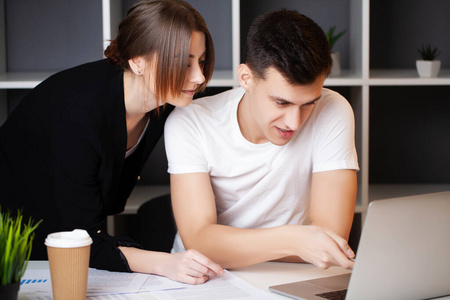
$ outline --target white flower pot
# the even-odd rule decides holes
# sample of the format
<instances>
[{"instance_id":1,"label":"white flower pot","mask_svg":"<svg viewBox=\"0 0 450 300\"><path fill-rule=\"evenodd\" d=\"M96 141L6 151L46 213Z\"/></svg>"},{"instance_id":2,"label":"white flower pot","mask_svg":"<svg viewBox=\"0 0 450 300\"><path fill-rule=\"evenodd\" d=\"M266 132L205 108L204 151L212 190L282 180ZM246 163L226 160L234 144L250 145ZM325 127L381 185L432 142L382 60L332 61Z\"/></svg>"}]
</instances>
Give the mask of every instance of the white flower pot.
<instances>
[{"instance_id":1,"label":"white flower pot","mask_svg":"<svg viewBox=\"0 0 450 300\"><path fill-rule=\"evenodd\" d=\"M438 74L440 70L441 65L441 61L439 60L435 60L431 61L427 60L416 60L416 66L418 73L420 77L437 77Z\"/></svg>"},{"instance_id":2,"label":"white flower pot","mask_svg":"<svg viewBox=\"0 0 450 300\"><path fill-rule=\"evenodd\" d=\"M340 52L333 52L331 53L332 63L332 68L329 76L332 77L339 77L341 73Z\"/></svg>"}]
</instances>

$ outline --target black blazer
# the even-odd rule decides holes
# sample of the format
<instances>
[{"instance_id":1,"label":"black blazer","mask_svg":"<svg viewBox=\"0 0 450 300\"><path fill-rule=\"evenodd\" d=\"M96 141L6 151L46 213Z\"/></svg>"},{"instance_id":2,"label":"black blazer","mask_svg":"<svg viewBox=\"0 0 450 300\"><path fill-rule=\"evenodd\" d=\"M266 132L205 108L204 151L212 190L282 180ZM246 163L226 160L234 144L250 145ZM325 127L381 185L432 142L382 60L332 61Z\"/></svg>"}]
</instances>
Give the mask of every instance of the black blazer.
<instances>
[{"instance_id":1,"label":"black blazer","mask_svg":"<svg viewBox=\"0 0 450 300\"><path fill-rule=\"evenodd\" d=\"M123 83L123 71L106 60L102 60L63 71L52 76L33 89L17 106L0 129L0 203L3 210L9 208L14 212L17 208L22 208L25 216L30 216L35 220L43 219L43 223L37 229L32 252L32 259L47 259L44 241L48 233L79 228L87 230L93 239L90 267L118 271L130 271L128 264L117 246L137 246L130 238L112 237L106 233L106 216L123 212L127 199L147 158L161 136L167 116L173 109L172 105L165 107L159 114L155 111L150 112L150 123L141 142L135 152L125 160L127 138Z\"/></svg>"}]
</instances>

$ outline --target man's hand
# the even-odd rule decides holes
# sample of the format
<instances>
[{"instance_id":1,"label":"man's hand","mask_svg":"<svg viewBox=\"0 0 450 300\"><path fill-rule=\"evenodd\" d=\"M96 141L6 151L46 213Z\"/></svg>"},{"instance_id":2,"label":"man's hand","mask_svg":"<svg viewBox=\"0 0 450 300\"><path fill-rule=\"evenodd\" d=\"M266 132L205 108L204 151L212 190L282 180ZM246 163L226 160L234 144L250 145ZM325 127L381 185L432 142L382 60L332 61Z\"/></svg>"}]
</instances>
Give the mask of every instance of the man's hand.
<instances>
[{"instance_id":1,"label":"man's hand","mask_svg":"<svg viewBox=\"0 0 450 300\"><path fill-rule=\"evenodd\" d=\"M299 241L297 249L297 255L305 261L313 264L322 269L326 269L332 266L341 266L347 269L352 269L354 264L352 260L355 255L349 246L347 241L335 233L331 230L322 227L310 225L299 225Z\"/></svg>"}]
</instances>

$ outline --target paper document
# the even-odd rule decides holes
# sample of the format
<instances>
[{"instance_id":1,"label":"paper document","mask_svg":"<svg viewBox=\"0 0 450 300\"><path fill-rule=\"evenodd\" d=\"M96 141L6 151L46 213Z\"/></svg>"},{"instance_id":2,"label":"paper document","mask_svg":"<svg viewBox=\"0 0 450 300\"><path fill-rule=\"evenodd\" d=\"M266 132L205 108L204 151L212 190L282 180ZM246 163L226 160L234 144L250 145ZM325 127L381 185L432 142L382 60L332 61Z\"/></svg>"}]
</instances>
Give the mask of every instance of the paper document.
<instances>
[{"instance_id":1,"label":"paper document","mask_svg":"<svg viewBox=\"0 0 450 300\"><path fill-rule=\"evenodd\" d=\"M197 285L189 285L176 282L161 276L137 273L111 272L89 268L87 300L129 300L152 299L170 300L175 299L192 299L199 300L222 299L245 300L256 299L260 300L271 299L276 299L276 297L269 293L256 288L246 282L238 277L227 271L223 276L216 276L203 284ZM32 269L26 271L22 279L19 299L36 300L51 300L52 296L50 272L48 269Z\"/></svg>"},{"instance_id":2,"label":"paper document","mask_svg":"<svg viewBox=\"0 0 450 300\"><path fill-rule=\"evenodd\" d=\"M130 293L147 292L167 289L184 288L183 284L160 276L147 274L137 273L113 272L89 268L88 283L87 291L89 296L100 296L99 293L106 294ZM51 278L49 269L31 269L26 271L21 281L20 292L43 292L52 293Z\"/></svg>"},{"instance_id":3,"label":"paper document","mask_svg":"<svg viewBox=\"0 0 450 300\"><path fill-rule=\"evenodd\" d=\"M255 299L253 300L279 299L268 292L263 291L252 286L243 280L227 271L226 271L224 275L212 278L204 284L196 285L185 285L184 289L169 290L163 291L157 291L152 294L162 300L185 299L199 300L222 299L245 300Z\"/></svg>"},{"instance_id":4,"label":"paper document","mask_svg":"<svg viewBox=\"0 0 450 300\"><path fill-rule=\"evenodd\" d=\"M42 269L36 270L35 269L29 270L27 269L21 280L20 285L20 292L33 292L37 291L42 292L52 292L51 279L50 274L50 270L46 269Z\"/></svg>"},{"instance_id":5,"label":"paper document","mask_svg":"<svg viewBox=\"0 0 450 300\"><path fill-rule=\"evenodd\" d=\"M90 268L88 278L88 286L87 290L88 294L91 293L134 293L139 291L146 281L149 276L148 274L135 273L113 272L101 270L93 269Z\"/></svg>"},{"instance_id":6,"label":"paper document","mask_svg":"<svg viewBox=\"0 0 450 300\"><path fill-rule=\"evenodd\" d=\"M139 292L146 292L164 290L170 289L183 288L184 284L181 283L176 281L171 280L165 277L154 275L148 275L147 279L140 289Z\"/></svg>"}]
</instances>

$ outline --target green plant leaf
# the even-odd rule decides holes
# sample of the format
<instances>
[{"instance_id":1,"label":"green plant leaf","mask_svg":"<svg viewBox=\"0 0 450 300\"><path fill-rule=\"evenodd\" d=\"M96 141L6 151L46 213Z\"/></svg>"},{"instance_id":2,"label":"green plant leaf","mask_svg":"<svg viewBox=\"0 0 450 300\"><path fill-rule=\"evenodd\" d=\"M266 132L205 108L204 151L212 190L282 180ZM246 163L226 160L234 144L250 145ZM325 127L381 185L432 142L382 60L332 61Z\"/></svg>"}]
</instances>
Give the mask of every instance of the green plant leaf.
<instances>
[{"instance_id":1,"label":"green plant leaf","mask_svg":"<svg viewBox=\"0 0 450 300\"><path fill-rule=\"evenodd\" d=\"M328 41L330 46L330 48L331 52L335 44L342 36L346 31L347 30L344 30L336 34L334 33L336 28L336 26L331 26L333 27L330 27L326 34L326 37Z\"/></svg>"},{"instance_id":2,"label":"green plant leaf","mask_svg":"<svg viewBox=\"0 0 450 300\"><path fill-rule=\"evenodd\" d=\"M419 47L417 50L420 54L420 55L423 60L427 60L431 61L437 59L435 58L441 54L441 52L438 52L438 48L432 48L430 44L426 45L422 44L420 49Z\"/></svg>"},{"instance_id":3,"label":"green plant leaf","mask_svg":"<svg viewBox=\"0 0 450 300\"><path fill-rule=\"evenodd\" d=\"M6 285L12 283L19 282L25 272L27 264L31 254L32 244L34 237L34 232L42 220L34 224L32 219L30 218L27 224L23 224L23 215L20 209L15 217L8 211L3 213L0 206L0 285Z\"/></svg>"}]
</instances>

